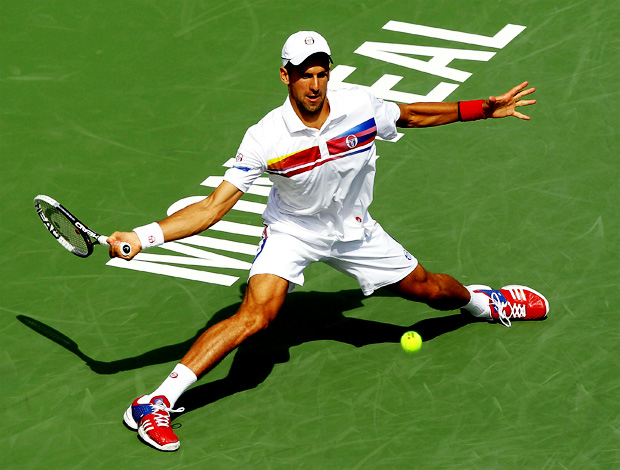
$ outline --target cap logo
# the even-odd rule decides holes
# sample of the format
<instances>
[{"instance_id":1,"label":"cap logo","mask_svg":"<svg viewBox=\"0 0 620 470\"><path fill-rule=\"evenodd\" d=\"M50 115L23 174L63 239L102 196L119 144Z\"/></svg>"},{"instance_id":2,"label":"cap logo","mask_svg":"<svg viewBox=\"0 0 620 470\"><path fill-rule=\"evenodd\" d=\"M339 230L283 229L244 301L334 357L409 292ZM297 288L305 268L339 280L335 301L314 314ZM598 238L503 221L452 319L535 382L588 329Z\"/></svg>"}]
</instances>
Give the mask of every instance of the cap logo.
<instances>
[{"instance_id":1,"label":"cap logo","mask_svg":"<svg viewBox=\"0 0 620 470\"><path fill-rule=\"evenodd\" d=\"M305 44L308 45L313 45L315 41L314 40L312 37L307 37L305 40Z\"/></svg>"}]
</instances>

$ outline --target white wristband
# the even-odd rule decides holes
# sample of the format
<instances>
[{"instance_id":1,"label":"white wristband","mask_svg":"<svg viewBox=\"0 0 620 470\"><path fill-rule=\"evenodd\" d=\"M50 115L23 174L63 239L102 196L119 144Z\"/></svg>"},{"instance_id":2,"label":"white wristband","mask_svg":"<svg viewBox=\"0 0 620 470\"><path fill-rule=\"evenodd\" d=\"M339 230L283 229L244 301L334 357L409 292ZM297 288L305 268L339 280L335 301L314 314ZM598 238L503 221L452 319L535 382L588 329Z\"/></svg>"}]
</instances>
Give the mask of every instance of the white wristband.
<instances>
[{"instance_id":1,"label":"white wristband","mask_svg":"<svg viewBox=\"0 0 620 470\"><path fill-rule=\"evenodd\" d=\"M153 222L153 223L146 225L134 228L132 232L135 232L139 239L141 243L143 249L144 249L161 245L164 243L164 236L163 232L161 228L157 222Z\"/></svg>"}]
</instances>

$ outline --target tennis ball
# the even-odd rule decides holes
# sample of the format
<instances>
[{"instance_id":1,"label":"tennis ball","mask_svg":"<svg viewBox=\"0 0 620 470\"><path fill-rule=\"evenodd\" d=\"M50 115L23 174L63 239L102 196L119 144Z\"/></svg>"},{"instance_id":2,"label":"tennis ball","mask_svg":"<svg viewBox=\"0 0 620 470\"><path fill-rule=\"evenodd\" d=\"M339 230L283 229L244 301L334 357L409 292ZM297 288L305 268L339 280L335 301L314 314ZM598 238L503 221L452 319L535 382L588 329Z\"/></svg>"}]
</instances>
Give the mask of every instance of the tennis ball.
<instances>
[{"instance_id":1,"label":"tennis ball","mask_svg":"<svg viewBox=\"0 0 620 470\"><path fill-rule=\"evenodd\" d=\"M401 338L401 345L404 351L411 353L419 351L422 345L422 338L417 332L413 331L407 331Z\"/></svg>"}]
</instances>

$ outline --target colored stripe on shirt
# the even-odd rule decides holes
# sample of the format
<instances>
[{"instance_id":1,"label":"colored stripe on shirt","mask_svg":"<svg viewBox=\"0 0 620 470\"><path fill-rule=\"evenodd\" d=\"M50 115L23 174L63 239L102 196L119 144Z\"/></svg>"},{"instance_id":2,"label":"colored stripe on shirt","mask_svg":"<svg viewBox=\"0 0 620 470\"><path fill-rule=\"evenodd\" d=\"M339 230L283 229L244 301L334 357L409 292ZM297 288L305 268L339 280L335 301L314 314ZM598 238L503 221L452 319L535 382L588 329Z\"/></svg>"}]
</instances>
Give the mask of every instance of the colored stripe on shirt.
<instances>
[{"instance_id":1,"label":"colored stripe on shirt","mask_svg":"<svg viewBox=\"0 0 620 470\"><path fill-rule=\"evenodd\" d=\"M327 142L329 153L332 155L343 153L370 142L374 141L377 131L376 121L372 118L367 121L355 127L335 138Z\"/></svg>"},{"instance_id":2,"label":"colored stripe on shirt","mask_svg":"<svg viewBox=\"0 0 620 470\"><path fill-rule=\"evenodd\" d=\"M293 168L314 162L320 158L319 146L309 148L287 155L269 160L268 163L267 171L276 174L285 173Z\"/></svg>"},{"instance_id":3,"label":"colored stripe on shirt","mask_svg":"<svg viewBox=\"0 0 620 470\"><path fill-rule=\"evenodd\" d=\"M268 160L267 173L289 177L312 170L328 162L365 151L374 141L377 131L376 123L373 117L367 121L358 125L337 137L326 142L330 157L322 159L319 147L316 146L287 155Z\"/></svg>"}]
</instances>

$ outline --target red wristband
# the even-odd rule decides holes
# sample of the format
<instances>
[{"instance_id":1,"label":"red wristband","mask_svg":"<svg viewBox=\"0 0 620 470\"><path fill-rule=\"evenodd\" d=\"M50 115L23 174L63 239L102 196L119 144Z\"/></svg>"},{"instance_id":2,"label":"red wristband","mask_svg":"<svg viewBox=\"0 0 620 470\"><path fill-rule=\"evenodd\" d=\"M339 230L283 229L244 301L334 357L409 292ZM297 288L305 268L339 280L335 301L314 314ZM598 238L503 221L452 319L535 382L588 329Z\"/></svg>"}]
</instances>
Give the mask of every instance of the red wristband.
<instances>
[{"instance_id":1,"label":"red wristband","mask_svg":"<svg viewBox=\"0 0 620 470\"><path fill-rule=\"evenodd\" d=\"M474 100L472 101L464 101L458 102L459 120L464 122L468 121L472 121L482 119L486 119L486 116L483 111L482 105L485 100Z\"/></svg>"}]
</instances>

